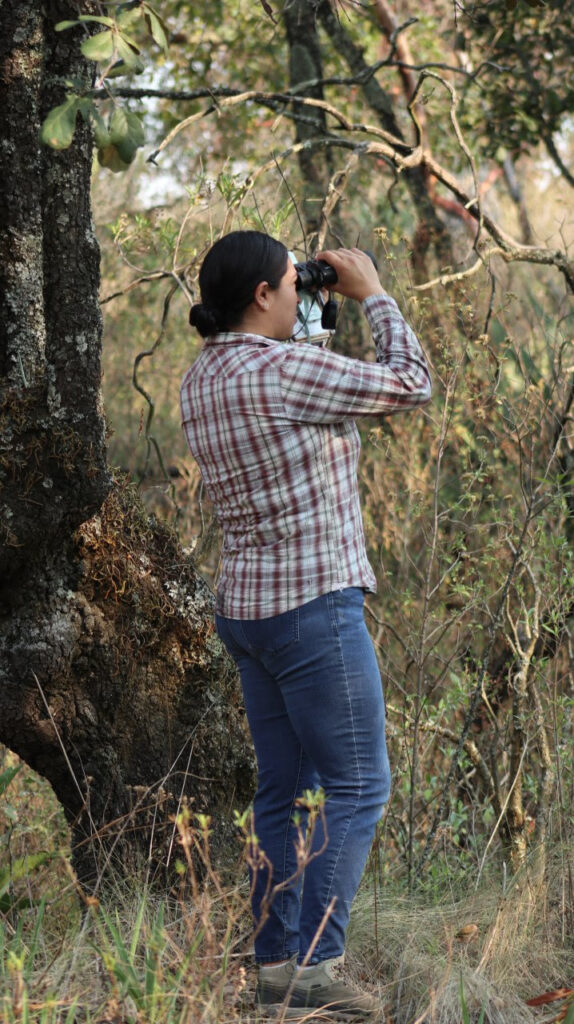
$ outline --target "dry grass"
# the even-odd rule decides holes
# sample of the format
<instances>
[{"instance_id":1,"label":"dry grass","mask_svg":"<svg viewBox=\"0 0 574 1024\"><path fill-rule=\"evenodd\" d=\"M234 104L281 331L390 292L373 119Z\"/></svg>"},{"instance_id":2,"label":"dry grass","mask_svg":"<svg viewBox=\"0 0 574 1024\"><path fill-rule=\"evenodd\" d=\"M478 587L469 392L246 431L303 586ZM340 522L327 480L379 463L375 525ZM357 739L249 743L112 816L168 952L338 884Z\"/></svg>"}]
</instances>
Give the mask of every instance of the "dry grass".
<instances>
[{"instance_id":1,"label":"dry grass","mask_svg":"<svg viewBox=\"0 0 574 1024\"><path fill-rule=\"evenodd\" d=\"M378 895L375 920L373 893L365 888L359 896L349 940L359 972L384 985L392 1024L463 1024L463 1000L466 1005L469 1022L482 1020L483 1024L524 1024L536 1020L552 1021L558 1010L541 1015L526 1005L527 1000L549 990L574 986L574 944L571 923L574 906L572 889L564 883L572 875L572 850L556 851L542 876L535 860L503 893L491 883L455 901L445 893L430 904L414 898L396 898L383 894Z\"/></svg>"},{"instance_id":2,"label":"dry grass","mask_svg":"<svg viewBox=\"0 0 574 1024\"><path fill-rule=\"evenodd\" d=\"M70 918L65 939L46 927L34 948L29 935L35 911L31 911L20 940L21 969L16 971L8 954L0 971L3 995L0 999L1 1024L63 1024L72 1006L75 1024L246 1024L257 1019L252 999L255 977L248 934L248 889L241 879L234 890L225 890L235 919L231 928L228 914L213 887L206 887L191 901L188 892L171 901L124 887L82 919ZM549 989L572 985L574 960L571 937L561 934L561 878L558 870L545 882L519 879L503 897L491 889L472 892L459 901L438 900L432 905L413 898L378 895L376 932L373 897L365 886L353 914L347 962L351 976L379 991L387 1011L386 1024L526 1024L557 1019L558 1008L529 1009L525 1001ZM25 990L30 1008L24 1016L15 995Z\"/></svg>"},{"instance_id":3,"label":"dry grass","mask_svg":"<svg viewBox=\"0 0 574 1024\"><path fill-rule=\"evenodd\" d=\"M17 895L29 898L28 908L0 917L0 1024L253 1024L258 1018L253 1003L255 970L251 953L249 895L244 871L233 885L222 883L211 869L201 880L193 876L191 857L178 894L162 897L142 889L138 882L117 884L100 903L81 908L69 862L66 832L53 800L26 768L9 787L3 802L5 849L18 856L25 850L45 849L49 837L56 856L20 882ZM347 963L351 976L379 991L386 1010L385 1024L544 1024L560 1020L570 1022L565 1000L530 1009L526 1001L548 990L574 987L574 851L566 845L546 854L545 863L535 853L523 873L503 886L493 862L476 888L470 884L461 896L460 878L445 879L423 895L399 895L396 880L374 887L372 869L359 894L352 916ZM198 842L206 840L199 828Z\"/></svg>"}]
</instances>

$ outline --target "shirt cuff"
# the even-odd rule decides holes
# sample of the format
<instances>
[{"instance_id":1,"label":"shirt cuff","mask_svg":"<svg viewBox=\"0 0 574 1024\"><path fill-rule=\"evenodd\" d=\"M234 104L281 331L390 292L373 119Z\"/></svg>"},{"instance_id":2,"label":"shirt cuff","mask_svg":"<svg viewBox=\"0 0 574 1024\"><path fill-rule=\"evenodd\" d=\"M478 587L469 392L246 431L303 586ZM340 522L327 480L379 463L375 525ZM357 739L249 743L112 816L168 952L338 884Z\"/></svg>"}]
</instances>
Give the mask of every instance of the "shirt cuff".
<instances>
[{"instance_id":1,"label":"shirt cuff","mask_svg":"<svg viewBox=\"0 0 574 1024\"><path fill-rule=\"evenodd\" d=\"M364 299L361 304L363 310L367 315L370 311L374 312L387 309L397 309L395 300L388 293L384 292L382 293L376 293Z\"/></svg>"}]
</instances>

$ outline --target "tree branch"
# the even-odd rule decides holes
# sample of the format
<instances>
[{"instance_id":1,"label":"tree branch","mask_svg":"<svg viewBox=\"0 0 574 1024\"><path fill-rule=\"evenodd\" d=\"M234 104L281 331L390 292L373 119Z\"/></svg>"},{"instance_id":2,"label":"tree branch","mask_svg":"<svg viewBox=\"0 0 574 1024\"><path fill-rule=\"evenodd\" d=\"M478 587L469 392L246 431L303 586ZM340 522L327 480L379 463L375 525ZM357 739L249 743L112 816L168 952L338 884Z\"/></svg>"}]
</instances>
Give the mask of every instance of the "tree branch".
<instances>
[{"instance_id":1,"label":"tree branch","mask_svg":"<svg viewBox=\"0 0 574 1024\"><path fill-rule=\"evenodd\" d=\"M408 43L401 35L401 31L405 26L399 26L389 4L384 0L374 0L374 8L377 19L385 36L391 45L391 57L396 53L398 57L397 65L403 85L403 89L407 102L410 102L416 87L416 79L411 70L412 60ZM419 19L408 19L410 24ZM423 112L420 117L425 117Z\"/></svg>"},{"instance_id":2,"label":"tree branch","mask_svg":"<svg viewBox=\"0 0 574 1024\"><path fill-rule=\"evenodd\" d=\"M552 134L549 132L542 136L544 143L549 154L565 179L572 186L574 186L574 176L566 166L562 160L553 139Z\"/></svg>"},{"instance_id":3,"label":"tree branch","mask_svg":"<svg viewBox=\"0 0 574 1024\"><path fill-rule=\"evenodd\" d=\"M468 195L454 176L447 171L426 151L419 146L406 155L398 151L387 141L355 143L350 140L327 136L319 139L305 141L304 146L335 146L354 150L360 155L386 158L399 172L422 165L450 190L478 222L479 216L477 197ZM563 275L570 290L574 293L574 265L563 251L548 249L544 247L522 244L506 233L493 219L482 212L482 227L497 244L496 250L491 250L489 254L499 253L506 262L526 262L556 267ZM284 159L295 153L298 147L292 146L261 167L248 178L250 182L275 164L276 159ZM349 130L366 131L365 126L349 126ZM456 276L445 276L440 283L456 280Z\"/></svg>"},{"instance_id":4,"label":"tree branch","mask_svg":"<svg viewBox=\"0 0 574 1024\"><path fill-rule=\"evenodd\" d=\"M255 171L246 181L252 182L266 170L275 165L277 159L285 159L300 152L302 148L335 147L350 149L359 155L385 159L399 173L405 174L418 167L426 175L431 174L447 188L478 223L490 236L498 247L485 255L499 254L507 262L528 262L556 267L563 275L570 290L574 293L574 265L563 251L521 243L509 235L490 217L480 210L478 195L469 196L456 177L439 164L421 144L409 147L400 135L374 125L354 124L332 105L321 100L292 95L289 91L281 93L267 93L256 90L243 91L222 89L218 90L194 90L188 93L171 91L172 98L222 97L217 105L218 109L250 102L281 109L289 117L288 105L294 103L302 107L319 107L336 120L340 129L352 134L368 134L372 139L359 143L337 137L331 133L290 147ZM179 133L216 109L215 104L204 111L200 111L183 120L169 133L158 148L147 158L151 163L173 140ZM160 90L123 90L121 94L136 97L167 94ZM458 275L443 275L432 282L445 284L458 279ZM431 282L426 282L418 288L429 288ZM464 146L465 153L469 156L468 149Z\"/></svg>"}]
</instances>

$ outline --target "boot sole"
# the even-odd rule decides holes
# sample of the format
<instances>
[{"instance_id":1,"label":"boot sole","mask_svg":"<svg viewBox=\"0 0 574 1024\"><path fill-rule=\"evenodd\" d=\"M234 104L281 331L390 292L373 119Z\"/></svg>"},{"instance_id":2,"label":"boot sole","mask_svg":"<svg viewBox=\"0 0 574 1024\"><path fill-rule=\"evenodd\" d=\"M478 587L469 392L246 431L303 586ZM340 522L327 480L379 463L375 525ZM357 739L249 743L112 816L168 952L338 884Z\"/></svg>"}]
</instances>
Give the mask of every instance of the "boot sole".
<instances>
[{"instance_id":1,"label":"boot sole","mask_svg":"<svg viewBox=\"0 0 574 1024\"><path fill-rule=\"evenodd\" d=\"M302 1007L285 1007L281 1004L271 1004L267 1005L261 1005L257 1008L258 1020L262 1021L266 1019L274 1020L281 1016L283 1020L299 1021L303 1024L319 1024L323 1022L331 1024L362 1024L363 1020L367 1024L376 1024L377 1020L382 1021L382 1016L377 1019L376 1015L350 1011L334 1010L312 1006Z\"/></svg>"}]
</instances>

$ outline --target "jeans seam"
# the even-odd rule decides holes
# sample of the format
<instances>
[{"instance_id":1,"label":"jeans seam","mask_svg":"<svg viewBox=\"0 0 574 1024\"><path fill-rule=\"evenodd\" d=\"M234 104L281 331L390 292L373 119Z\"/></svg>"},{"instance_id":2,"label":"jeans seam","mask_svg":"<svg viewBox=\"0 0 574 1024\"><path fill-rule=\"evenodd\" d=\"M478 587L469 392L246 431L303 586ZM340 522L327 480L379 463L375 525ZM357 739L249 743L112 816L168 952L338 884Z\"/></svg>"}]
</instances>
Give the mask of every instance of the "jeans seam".
<instances>
[{"instance_id":1,"label":"jeans seam","mask_svg":"<svg viewBox=\"0 0 574 1024\"><path fill-rule=\"evenodd\" d=\"M289 836L289 827L292 820L292 815L299 788L299 784L301 776L302 761L304 752L300 744L297 778L292 796L288 820L284 835L283 858L283 866L285 867L286 861L287 847ZM281 916L283 923L284 934L286 933L285 920L285 908L286 886L281 891ZM284 877L283 881L287 881Z\"/></svg>"},{"instance_id":2,"label":"jeans seam","mask_svg":"<svg viewBox=\"0 0 574 1024\"><path fill-rule=\"evenodd\" d=\"M340 836L339 846L336 858L333 862L331 869L326 904L330 902L333 880L336 874L336 869L350 829L351 823L360 806L364 785L357 747L355 724L352 702L350 698L347 669L343 653L343 645L341 639L334 600L332 606L332 621L337 633L341 665L344 673L346 692L352 730L354 753L359 786L354 804L348 815L344 834ZM323 940L324 930L314 951L314 957L319 954Z\"/></svg>"}]
</instances>

